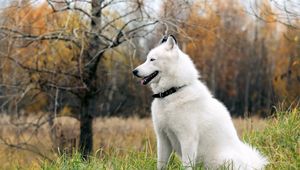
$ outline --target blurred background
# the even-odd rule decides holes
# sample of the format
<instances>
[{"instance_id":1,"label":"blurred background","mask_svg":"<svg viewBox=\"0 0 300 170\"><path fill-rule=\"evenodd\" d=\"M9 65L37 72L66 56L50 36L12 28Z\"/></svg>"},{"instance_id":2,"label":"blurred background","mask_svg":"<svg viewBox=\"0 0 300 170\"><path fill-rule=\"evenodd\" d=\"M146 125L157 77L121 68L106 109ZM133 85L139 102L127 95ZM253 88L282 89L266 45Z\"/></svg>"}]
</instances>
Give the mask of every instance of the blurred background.
<instances>
[{"instance_id":1,"label":"blurred background","mask_svg":"<svg viewBox=\"0 0 300 170\"><path fill-rule=\"evenodd\" d=\"M233 116L238 117L256 116L262 118L272 115L278 106L286 108L299 105L300 92L300 2L296 0L133 0L0 0L0 101L1 143L10 148L33 152L48 159L51 157L32 144L32 140L39 142L52 151L62 147L77 146L84 155L88 155L94 148L110 145L101 140L95 144L95 126L110 127L107 122L113 121L116 126L123 125L121 129L142 118L147 119L145 125L152 126L148 118L150 114L151 92L149 88L140 85L139 80L133 77L131 70L144 61L149 50L155 46L164 34L174 34L182 50L192 58L201 74L201 80L205 82L213 94L227 106ZM110 118L115 116L131 119L128 123L120 123L125 119ZM41 137L46 140L45 132L48 136L48 142L41 141ZM43 128L43 134L38 133ZM101 134L105 133L101 127Z\"/></svg>"}]
</instances>

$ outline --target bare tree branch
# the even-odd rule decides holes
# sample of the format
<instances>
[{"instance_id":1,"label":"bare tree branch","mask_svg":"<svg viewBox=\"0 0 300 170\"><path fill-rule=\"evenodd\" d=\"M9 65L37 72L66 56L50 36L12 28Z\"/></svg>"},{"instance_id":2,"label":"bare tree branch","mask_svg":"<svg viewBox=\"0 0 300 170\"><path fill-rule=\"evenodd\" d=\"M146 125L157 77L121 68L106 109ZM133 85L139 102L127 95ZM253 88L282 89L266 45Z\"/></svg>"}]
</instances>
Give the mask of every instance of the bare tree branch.
<instances>
[{"instance_id":1,"label":"bare tree branch","mask_svg":"<svg viewBox=\"0 0 300 170\"><path fill-rule=\"evenodd\" d=\"M12 36L12 38L19 39L27 40L33 42L33 41L50 40L56 40L69 41L73 43L79 48L81 47L81 45L75 37L76 36L63 35L63 32L56 32L48 33L40 35L35 35L27 34L18 30L13 29L5 27L0 27L0 31L2 31L7 34L14 33L16 34Z\"/></svg>"}]
</instances>

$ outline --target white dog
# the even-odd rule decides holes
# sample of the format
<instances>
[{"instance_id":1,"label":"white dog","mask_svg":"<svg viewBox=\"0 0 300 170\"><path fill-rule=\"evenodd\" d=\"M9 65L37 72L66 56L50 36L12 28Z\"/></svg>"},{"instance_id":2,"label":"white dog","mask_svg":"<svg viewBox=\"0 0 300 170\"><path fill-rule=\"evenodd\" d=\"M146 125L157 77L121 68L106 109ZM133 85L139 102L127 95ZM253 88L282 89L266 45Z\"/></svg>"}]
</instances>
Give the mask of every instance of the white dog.
<instances>
[{"instance_id":1,"label":"white dog","mask_svg":"<svg viewBox=\"0 0 300 170\"><path fill-rule=\"evenodd\" d=\"M201 162L207 169L216 169L229 163L230 169L245 169L250 170L259 169L263 169L267 163L267 159L261 155L258 151L239 140L238 136L231 119L229 112L221 102L214 98L204 83L198 80L199 74L189 56L181 51L178 46L175 38L171 35L162 39L160 45L150 51L145 62L133 70L133 74L141 78L142 85L151 84L154 99L151 107L154 126L157 139L158 161L157 168L162 169L166 166L171 152L175 151L180 157L184 166L188 169Z\"/></svg>"}]
</instances>

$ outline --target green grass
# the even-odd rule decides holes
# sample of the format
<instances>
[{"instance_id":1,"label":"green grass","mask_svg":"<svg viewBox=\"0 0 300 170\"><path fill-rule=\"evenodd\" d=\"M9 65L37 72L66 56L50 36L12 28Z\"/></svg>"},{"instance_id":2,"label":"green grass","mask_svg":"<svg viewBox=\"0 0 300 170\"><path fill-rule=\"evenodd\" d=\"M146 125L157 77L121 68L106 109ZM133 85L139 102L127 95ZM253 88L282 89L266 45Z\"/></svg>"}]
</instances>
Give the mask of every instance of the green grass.
<instances>
[{"instance_id":1,"label":"green grass","mask_svg":"<svg viewBox=\"0 0 300 170\"><path fill-rule=\"evenodd\" d=\"M288 111L282 112L284 111L278 111L274 117L268 121L268 125L263 131L259 132L254 131L244 135L244 141L250 143L264 153L269 159L270 164L266 168L271 170L276 169L280 169L284 170L293 169L300 169L300 112L299 108Z\"/></svg>"},{"instance_id":2,"label":"green grass","mask_svg":"<svg viewBox=\"0 0 300 170\"><path fill-rule=\"evenodd\" d=\"M269 119L267 127L262 131L258 132L254 131L243 135L243 140L258 148L262 153L268 157L270 163L266 168L271 170L276 169L284 170L293 169L299 169L300 167L300 113L299 109L294 109L294 110L282 112L278 111L274 117ZM69 157L65 155L59 156L55 162L41 162L41 168L45 170L91 170L100 169L135 170L145 170L156 169L156 154L151 145L146 142L145 147L142 151L130 151L120 154L117 148L109 153L104 153L100 151L96 152L95 155L91 156L89 161L83 161L79 153L74 153L72 157ZM181 165L179 159L173 155L170 159L168 167L169 170L178 169L184 169ZM204 169L201 165L194 169ZM220 169L226 169L225 167Z\"/></svg>"}]
</instances>

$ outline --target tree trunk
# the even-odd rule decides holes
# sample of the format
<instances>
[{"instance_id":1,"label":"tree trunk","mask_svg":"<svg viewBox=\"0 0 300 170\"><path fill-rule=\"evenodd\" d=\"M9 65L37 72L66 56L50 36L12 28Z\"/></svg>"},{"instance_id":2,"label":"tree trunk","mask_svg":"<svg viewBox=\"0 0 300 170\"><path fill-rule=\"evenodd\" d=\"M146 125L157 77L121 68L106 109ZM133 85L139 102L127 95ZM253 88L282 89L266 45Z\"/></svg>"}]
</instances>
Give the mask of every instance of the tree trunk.
<instances>
[{"instance_id":1,"label":"tree trunk","mask_svg":"<svg viewBox=\"0 0 300 170\"><path fill-rule=\"evenodd\" d=\"M93 133L92 124L93 118L90 112L91 111L89 106L90 102L91 99L85 98L81 99L83 100L81 106L80 125L80 133L79 148L82 155L84 159L87 159L90 153L92 152L93 148Z\"/></svg>"},{"instance_id":2,"label":"tree trunk","mask_svg":"<svg viewBox=\"0 0 300 170\"><path fill-rule=\"evenodd\" d=\"M89 62L88 66L84 67L84 82L87 86L87 90L81 100L80 126L80 135L79 148L82 155L86 160L93 149L93 133L92 126L93 116L95 112L95 105L94 100L95 102L94 96L97 89L97 80L98 82L97 74L97 70L100 60L102 57L104 52L98 52L102 50L101 45L100 39L95 35L90 37L90 40L87 48L85 49L84 54L83 65ZM91 29L90 31L96 34L101 34L101 20L102 10L101 5L102 7L103 0L92 0L91 7L92 7L91 12L92 16L91 23Z\"/></svg>"}]
</instances>

